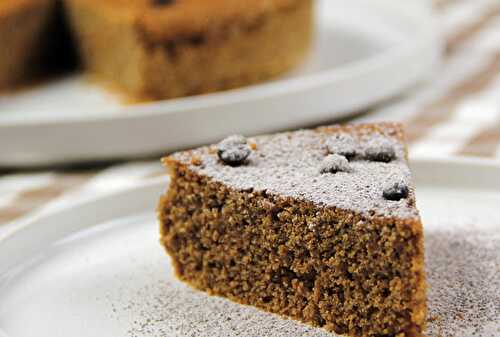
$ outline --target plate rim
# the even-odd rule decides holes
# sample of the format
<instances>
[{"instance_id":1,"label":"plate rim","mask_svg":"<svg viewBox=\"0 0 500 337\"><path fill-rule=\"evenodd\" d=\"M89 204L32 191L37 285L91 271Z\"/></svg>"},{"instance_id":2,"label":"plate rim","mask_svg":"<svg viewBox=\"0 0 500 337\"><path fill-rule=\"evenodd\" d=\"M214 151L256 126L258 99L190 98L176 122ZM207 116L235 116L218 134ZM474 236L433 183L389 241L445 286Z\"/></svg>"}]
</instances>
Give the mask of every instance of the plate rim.
<instances>
[{"instance_id":1,"label":"plate rim","mask_svg":"<svg viewBox=\"0 0 500 337\"><path fill-rule=\"evenodd\" d=\"M254 101L275 97L287 94L312 90L322 87L329 83L337 82L344 78L369 72L401 59L419 51L427 56L432 61L421 70L417 80L412 81L411 85L427 76L428 72L439 64L443 52L440 37L435 33L438 26L438 19L433 14L432 5L426 0L411 5L412 11L408 10L408 6L401 5L397 2L386 0L380 0L378 5L368 0L357 0L370 6L375 7L393 6L392 10L396 10L400 14L415 18L426 18L425 22L420 25L415 33L416 39L407 42L396 48L390 48L374 55L355 62L350 62L339 68L329 68L327 71L304 75L296 78L278 80L220 92L142 103L120 107L120 113L105 113L100 116L98 112L76 117L45 116L41 119L35 118L12 117L4 121L0 120L0 128L18 126L51 126L68 125L82 123L96 123L111 120L133 120L156 116L161 116L175 113L181 110L211 109L236 104L249 104ZM332 4L327 0L318 0L317 6L327 6ZM408 85L400 90L405 90Z\"/></svg>"}]
</instances>

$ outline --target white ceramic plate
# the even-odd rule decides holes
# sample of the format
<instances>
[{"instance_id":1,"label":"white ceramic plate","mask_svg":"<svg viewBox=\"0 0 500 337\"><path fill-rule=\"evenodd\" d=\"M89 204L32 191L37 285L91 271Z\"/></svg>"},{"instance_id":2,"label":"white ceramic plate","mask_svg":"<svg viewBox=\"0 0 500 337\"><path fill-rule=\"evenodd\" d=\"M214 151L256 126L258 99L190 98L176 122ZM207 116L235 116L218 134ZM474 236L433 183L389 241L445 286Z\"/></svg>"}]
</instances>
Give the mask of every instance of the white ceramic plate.
<instances>
[{"instance_id":1,"label":"white ceramic plate","mask_svg":"<svg viewBox=\"0 0 500 337\"><path fill-rule=\"evenodd\" d=\"M198 337L263 337L255 331L258 326L268 337L319 336L332 336L321 330L307 327L300 324L191 290L172 276L169 260L158 242L158 229L153 210L160 194L165 188L165 183L149 185L84 203L31 221L0 242L0 337L38 336L43 337L125 336ZM429 336L437 336L437 329L444 333L451 331L455 337L472 336L472 329L477 327L476 336L494 336L500 327L500 287L500 214L497 210L500 203L500 166L494 164L426 161L418 161L412 164L416 179L418 203L425 225L430 313L440 319L431 323Z\"/></svg>"},{"instance_id":2,"label":"white ceramic plate","mask_svg":"<svg viewBox=\"0 0 500 337\"><path fill-rule=\"evenodd\" d=\"M69 78L12 96L0 96L0 166L30 166L93 160L118 159L149 155L211 142L232 133L255 134L316 124L344 117L400 93L428 76L439 61L440 47L436 26L428 1L368 0L318 0L317 41L308 62L284 78L263 84L215 94L136 105L121 105L116 98L78 77Z\"/></svg>"}]
</instances>

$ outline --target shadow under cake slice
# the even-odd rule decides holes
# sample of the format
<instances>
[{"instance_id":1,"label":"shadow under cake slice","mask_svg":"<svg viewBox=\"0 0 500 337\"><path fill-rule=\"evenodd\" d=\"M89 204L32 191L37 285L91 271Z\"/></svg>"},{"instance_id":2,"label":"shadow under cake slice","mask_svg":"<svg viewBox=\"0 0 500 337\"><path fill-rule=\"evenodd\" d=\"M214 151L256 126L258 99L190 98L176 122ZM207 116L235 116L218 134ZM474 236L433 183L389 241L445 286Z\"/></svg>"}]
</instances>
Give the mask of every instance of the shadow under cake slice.
<instances>
[{"instance_id":1,"label":"shadow under cake slice","mask_svg":"<svg viewBox=\"0 0 500 337\"><path fill-rule=\"evenodd\" d=\"M335 126L256 137L248 140L240 136L229 137L218 145L173 154L163 159L171 175L170 187L160 202L161 241L172 258L178 277L198 289L339 333L354 336L421 336L425 324L426 308L423 239L422 224L417 210L401 125L384 123L353 126Z\"/></svg>"}]
</instances>

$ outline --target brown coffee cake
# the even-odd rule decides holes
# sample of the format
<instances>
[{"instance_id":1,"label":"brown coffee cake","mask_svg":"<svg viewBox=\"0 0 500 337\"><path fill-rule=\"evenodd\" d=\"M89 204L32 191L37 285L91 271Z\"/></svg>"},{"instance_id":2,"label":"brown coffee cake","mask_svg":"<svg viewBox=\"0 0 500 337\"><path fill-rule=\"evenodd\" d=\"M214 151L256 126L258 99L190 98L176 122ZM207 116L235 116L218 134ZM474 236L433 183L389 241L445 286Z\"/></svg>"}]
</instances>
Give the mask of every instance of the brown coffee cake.
<instances>
[{"instance_id":1,"label":"brown coffee cake","mask_svg":"<svg viewBox=\"0 0 500 337\"><path fill-rule=\"evenodd\" d=\"M313 0L263 0L245 1L223 0L3 0L0 4L0 89L9 89L32 78L34 70L51 71L75 67L79 58L88 72L105 84L124 90L135 100L161 99L205 93L248 85L275 77L294 67L304 59L311 43L313 30ZM67 22L72 29L67 28Z\"/></svg>"},{"instance_id":2,"label":"brown coffee cake","mask_svg":"<svg viewBox=\"0 0 500 337\"><path fill-rule=\"evenodd\" d=\"M40 63L46 36L56 2L52 0L5 0L0 2L0 90L9 89L18 85L31 77L38 69L37 65Z\"/></svg>"},{"instance_id":3,"label":"brown coffee cake","mask_svg":"<svg viewBox=\"0 0 500 337\"><path fill-rule=\"evenodd\" d=\"M66 0L71 22L79 44L84 63L88 70L98 78L116 85L134 96L149 99L159 99L199 94L243 86L271 78L288 70L304 59L312 38L313 0L258 0L250 1L216 0Z\"/></svg>"},{"instance_id":4,"label":"brown coffee cake","mask_svg":"<svg viewBox=\"0 0 500 337\"><path fill-rule=\"evenodd\" d=\"M48 78L74 70L77 66L78 59L67 24L62 2L58 0L0 0L0 91L11 90L38 82L42 79Z\"/></svg>"},{"instance_id":5,"label":"brown coffee cake","mask_svg":"<svg viewBox=\"0 0 500 337\"><path fill-rule=\"evenodd\" d=\"M422 224L416 207L401 126L396 124L373 124L353 126L335 126L256 137L248 140L240 136L229 137L218 145L173 154L163 160L171 175L170 187L160 202L161 241L171 256L179 278L198 289L292 318L339 333L354 336L420 336L425 325L426 307Z\"/></svg>"}]
</instances>

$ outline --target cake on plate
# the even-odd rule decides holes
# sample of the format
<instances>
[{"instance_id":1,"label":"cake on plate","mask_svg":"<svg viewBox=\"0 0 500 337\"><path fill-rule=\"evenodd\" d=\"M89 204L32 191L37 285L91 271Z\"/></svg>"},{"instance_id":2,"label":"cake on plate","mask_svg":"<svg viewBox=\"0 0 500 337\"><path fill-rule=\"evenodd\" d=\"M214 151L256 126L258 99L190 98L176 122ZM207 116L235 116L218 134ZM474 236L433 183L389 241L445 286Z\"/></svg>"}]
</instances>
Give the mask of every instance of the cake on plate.
<instances>
[{"instance_id":1,"label":"cake on plate","mask_svg":"<svg viewBox=\"0 0 500 337\"><path fill-rule=\"evenodd\" d=\"M312 16L313 0L267 0L245 1L223 0L67 0L70 18L86 68L98 78L114 84L137 97L158 99L192 95L239 87L271 78L288 70L303 60L310 43L312 34Z\"/></svg>"},{"instance_id":2,"label":"cake on plate","mask_svg":"<svg viewBox=\"0 0 500 337\"><path fill-rule=\"evenodd\" d=\"M12 0L0 2L0 88L7 88L29 78L34 66L41 67L48 63L74 63L78 58L82 61L84 70L107 86L120 89L139 100L161 99L200 94L239 87L270 79L291 69L304 59L311 43L313 32L313 0L266 0L244 1L222 0Z\"/></svg>"},{"instance_id":3,"label":"cake on plate","mask_svg":"<svg viewBox=\"0 0 500 337\"><path fill-rule=\"evenodd\" d=\"M420 336L425 326L426 312L423 236L422 224L416 206L402 127L398 124L383 123L351 126L333 126L254 137L230 136L216 145L175 153L163 159L171 177L169 189L161 199L158 210L161 227L161 241L171 257L178 277L195 288L335 332L352 336Z\"/></svg>"}]
</instances>

